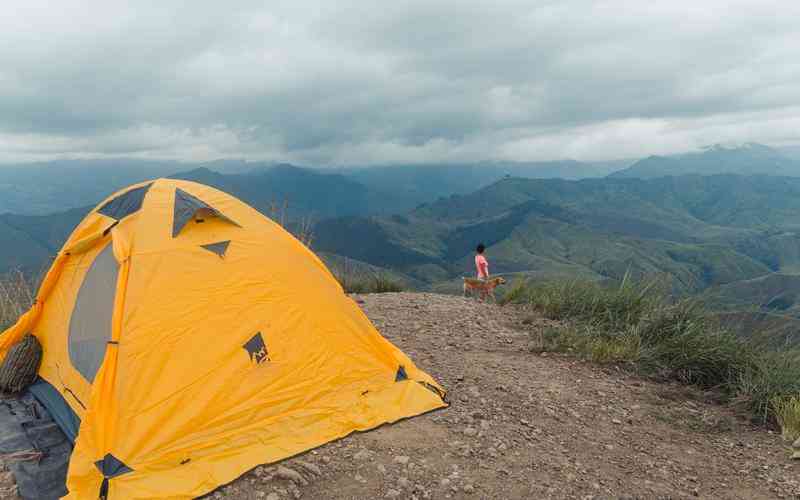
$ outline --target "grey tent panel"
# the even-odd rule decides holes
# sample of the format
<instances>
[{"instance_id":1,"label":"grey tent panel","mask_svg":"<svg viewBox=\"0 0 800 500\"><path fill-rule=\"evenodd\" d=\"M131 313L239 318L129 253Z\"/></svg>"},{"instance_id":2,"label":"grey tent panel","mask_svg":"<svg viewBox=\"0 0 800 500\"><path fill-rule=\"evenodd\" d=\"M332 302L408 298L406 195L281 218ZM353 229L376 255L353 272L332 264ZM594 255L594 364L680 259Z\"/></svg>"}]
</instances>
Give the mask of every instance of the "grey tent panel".
<instances>
[{"instance_id":1,"label":"grey tent panel","mask_svg":"<svg viewBox=\"0 0 800 500\"><path fill-rule=\"evenodd\" d=\"M207 250L216 254L220 257L224 257L227 250L230 244L230 240L226 240L228 241L223 241L215 243L203 245L200 246Z\"/></svg>"},{"instance_id":2,"label":"grey tent panel","mask_svg":"<svg viewBox=\"0 0 800 500\"><path fill-rule=\"evenodd\" d=\"M80 419L72 409L61 394L50 383L39 377L29 388L30 393L35 397L37 401L47 409L52 418L69 440L73 443L77 436L80 425Z\"/></svg>"},{"instance_id":3,"label":"grey tent panel","mask_svg":"<svg viewBox=\"0 0 800 500\"><path fill-rule=\"evenodd\" d=\"M177 187L175 196L173 220L173 237L176 237L185 226L195 215L199 211L204 210L209 212L214 216L222 219L239 227L239 225L218 211L201 200L182 190Z\"/></svg>"},{"instance_id":4,"label":"grey tent panel","mask_svg":"<svg viewBox=\"0 0 800 500\"><path fill-rule=\"evenodd\" d=\"M119 266L113 254L112 245L108 244L95 259L86 275L79 291L77 299L70 321L68 346L70 358L73 365L90 384L93 380L105 356L106 345L111 336L111 327Z\"/></svg>"},{"instance_id":5,"label":"grey tent panel","mask_svg":"<svg viewBox=\"0 0 800 500\"><path fill-rule=\"evenodd\" d=\"M109 201L97 210L99 213L115 219L119 220L141 209L143 202L145 196L152 184L147 185L132 189Z\"/></svg>"}]
</instances>

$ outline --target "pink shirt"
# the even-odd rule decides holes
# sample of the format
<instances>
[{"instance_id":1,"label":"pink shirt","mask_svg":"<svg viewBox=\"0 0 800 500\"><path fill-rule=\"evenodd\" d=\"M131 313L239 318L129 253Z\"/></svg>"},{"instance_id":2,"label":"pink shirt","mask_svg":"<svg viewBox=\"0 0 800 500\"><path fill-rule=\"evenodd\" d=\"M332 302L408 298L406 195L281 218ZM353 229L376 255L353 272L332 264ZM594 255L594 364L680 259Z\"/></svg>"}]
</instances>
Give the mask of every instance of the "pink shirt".
<instances>
[{"instance_id":1,"label":"pink shirt","mask_svg":"<svg viewBox=\"0 0 800 500\"><path fill-rule=\"evenodd\" d=\"M487 259L481 254L477 254L475 257L475 263L477 270L477 278L488 278L489 274L489 267Z\"/></svg>"}]
</instances>

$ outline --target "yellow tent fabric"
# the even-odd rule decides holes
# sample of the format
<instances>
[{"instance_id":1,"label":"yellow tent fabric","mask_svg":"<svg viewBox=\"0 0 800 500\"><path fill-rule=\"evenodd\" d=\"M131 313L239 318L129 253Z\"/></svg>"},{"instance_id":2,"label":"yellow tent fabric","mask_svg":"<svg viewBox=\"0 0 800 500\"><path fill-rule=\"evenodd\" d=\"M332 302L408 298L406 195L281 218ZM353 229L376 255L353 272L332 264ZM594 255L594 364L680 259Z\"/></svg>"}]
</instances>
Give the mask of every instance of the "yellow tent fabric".
<instances>
[{"instance_id":1,"label":"yellow tent fabric","mask_svg":"<svg viewBox=\"0 0 800 500\"><path fill-rule=\"evenodd\" d=\"M187 181L160 179L121 190L103 202L78 226L56 258L39 291L35 306L0 337L0 356L26 332L33 331L45 350L39 376L53 387L80 422L66 482L72 499L97 498L102 492L111 499L188 498L205 494L259 464L277 461L346 435L446 406L442 387L378 332L318 258L288 232L236 198L212 188Z\"/></svg>"}]
</instances>

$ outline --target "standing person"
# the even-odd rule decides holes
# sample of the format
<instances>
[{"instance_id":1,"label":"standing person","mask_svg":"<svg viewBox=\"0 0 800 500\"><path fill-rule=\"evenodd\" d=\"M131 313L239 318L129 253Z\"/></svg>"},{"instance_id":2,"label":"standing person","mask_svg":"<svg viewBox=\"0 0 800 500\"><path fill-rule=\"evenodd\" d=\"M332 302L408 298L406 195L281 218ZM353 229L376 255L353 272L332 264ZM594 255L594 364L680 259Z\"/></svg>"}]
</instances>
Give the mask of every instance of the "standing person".
<instances>
[{"instance_id":1,"label":"standing person","mask_svg":"<svg viewBox=\"0 0 800 500\"><path fill-rule=\"evenodd\" d=\"M485 247L481 242L476 249L475 263L477 271L477 278L480 280L485 281L489 279L489 265L487 260L484 255Z\"/></svg>"}]
</instances>

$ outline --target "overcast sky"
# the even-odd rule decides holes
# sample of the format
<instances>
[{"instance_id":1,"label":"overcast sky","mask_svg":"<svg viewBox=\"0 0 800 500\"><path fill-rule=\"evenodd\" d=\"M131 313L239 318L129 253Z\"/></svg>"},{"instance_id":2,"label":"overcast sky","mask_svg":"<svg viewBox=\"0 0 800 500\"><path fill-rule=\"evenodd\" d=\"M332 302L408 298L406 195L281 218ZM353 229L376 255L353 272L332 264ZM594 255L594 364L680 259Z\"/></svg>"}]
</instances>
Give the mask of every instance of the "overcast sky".
<instances>
[{"instance_id":1,"label":"overcast sky","mask_svg":"<svg viewBox=\"0 0 800 500\"><path fill-rule=\"evenodd\" d=\"M136 1L4 0L0 22L0 162L68 157L120 156L204 160L220 158L283 160L316 165L477 160L612 159L691 150L710 143L755 141L773 145L800 144L800 0L543 1L378 1Z\"/></svg>"}]
</instances>

